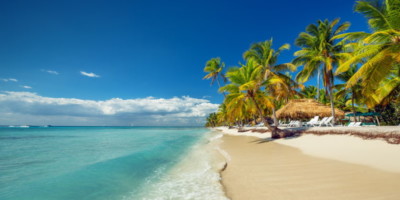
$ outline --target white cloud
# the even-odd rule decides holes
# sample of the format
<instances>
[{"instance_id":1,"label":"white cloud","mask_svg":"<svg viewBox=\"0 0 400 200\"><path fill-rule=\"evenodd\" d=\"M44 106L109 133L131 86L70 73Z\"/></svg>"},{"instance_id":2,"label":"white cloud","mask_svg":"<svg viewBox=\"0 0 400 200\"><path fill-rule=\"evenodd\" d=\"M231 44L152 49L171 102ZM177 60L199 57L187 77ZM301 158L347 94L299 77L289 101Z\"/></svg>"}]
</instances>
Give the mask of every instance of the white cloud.
<instances>
[{"instance_id":1,"label":"white cloud","mask_svg":"<svg viewBox=\"0 0 400 200\"><path fill-rule=\"evenodd\" d=\"M80 71L81 75L84 75L85 76L97 78L101 76L98 75L93 73L94 72L87 73L89 72Z\"/></svg>"},{"instance_id":2,"label":"white cloud","mask_svg":"<svg viewBox=\"0 0 400 200\"><path fill-rule=\"evenodd\" d=\"M59 73L57 71L51 70L41 70L50 74L58 75Z\"/></svg>"},{"instance_id":3,"label":"white cloud","mask_svg":"<svg viewBox=\"0 0 400 200\"><path fill-rule=\"evenodd\" d=\"M25 86L20 86L26 89L32 89L32 87L31 86L23 85Z\"/></svg>"},{"instance_id":4,"label":"white cloud","mask_svg":"<svg viewBox=\"0 0 400 200\"><path fill-rule=\"evenodd\" d=\"M102 101L76 99L74 98L57 98L45 97L29 92L6 92L0 94L0 113L7 113L7 117L0 117L1 123L18 124L42 124L67 125L128 125L132 124L139 125L203 125L206 117L209 113L214 112L218 109L218 105L209 102L209 100L186 97L176 97L167 99L150 97L134 99L126 99L114 98Z\"/></svg>"},{"instance_id":5,"label":"white cloud","mask_svg":"<svg viewBox=\"0 0 400 200\"><path fill-rule=\"evenodd\" d=\"M6 82L10 82L8 81L13 82L18 82L18 80L14 78L9 78L5 79L0 79L1 81Z\"/></svg>"}]
</instances>

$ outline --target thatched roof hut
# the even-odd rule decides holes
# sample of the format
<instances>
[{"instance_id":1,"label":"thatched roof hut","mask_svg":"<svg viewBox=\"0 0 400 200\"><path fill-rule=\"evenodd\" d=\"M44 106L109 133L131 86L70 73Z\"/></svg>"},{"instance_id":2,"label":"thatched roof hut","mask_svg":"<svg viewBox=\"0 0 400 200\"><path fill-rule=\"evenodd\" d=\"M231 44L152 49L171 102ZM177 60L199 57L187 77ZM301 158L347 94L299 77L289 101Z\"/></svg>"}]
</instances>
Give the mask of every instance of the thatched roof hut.
<instances>
[{"instance_id":1,"label":"thatched roof hut","mask_svg":"<svg viewBox=\"0 0 400 200\"><path fill-rule=\"evenodd\" d=\"M307 118L311 118L315 116L323 117L327 117L331 116L331 107L318 102L316 100L312 99L294 99L292 100L291 100L284 106L276 112L277 117L279 118L302 119ZM343 118L345 113L341 110L335 108L335 117L338 118Z\"/></svg>"}]
</instances>

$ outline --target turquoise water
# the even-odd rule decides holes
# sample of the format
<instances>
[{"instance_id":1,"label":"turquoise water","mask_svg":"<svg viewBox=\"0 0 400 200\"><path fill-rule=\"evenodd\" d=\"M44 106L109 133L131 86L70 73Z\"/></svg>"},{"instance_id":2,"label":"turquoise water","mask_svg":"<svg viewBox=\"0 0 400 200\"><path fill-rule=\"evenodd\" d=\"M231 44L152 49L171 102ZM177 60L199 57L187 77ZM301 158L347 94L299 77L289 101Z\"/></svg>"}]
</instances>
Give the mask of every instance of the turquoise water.
<instances>
[{"instance_id":1,"label":"turquoise water","mask_svg":"<svg viewBox=\"0 0 400 200\"><path fill-rule=\"evenodd\" d=\"M178 180L177 184L164 191L156 191L175 181L176 177L166 181L177 168L190 153L193 157L193 147L203 143L204 137L208 130L203 128L144 127L45 127L41 128L0 128L0 199L5 200L36 199L44 200L51 199L139 199L179 199L169 195L173 194L180 195L181 199L185 199L186 194L180 194L175 189L182 190L181 182L186 180ZM190 193L199 199L208 191L192 191L188 189ZM216 176L212 173L210 181L215 183ZM190 169L196 176L191 176L192 181L199 174ZM208 182L195 185L210 185ZM212 189L219 191L218 185ZM185 171L180 171L179 174L185 174ZM200 160L194 157L190 159ZM204 190L210 190L204 186Z\"/></svg>"}]
</instances>

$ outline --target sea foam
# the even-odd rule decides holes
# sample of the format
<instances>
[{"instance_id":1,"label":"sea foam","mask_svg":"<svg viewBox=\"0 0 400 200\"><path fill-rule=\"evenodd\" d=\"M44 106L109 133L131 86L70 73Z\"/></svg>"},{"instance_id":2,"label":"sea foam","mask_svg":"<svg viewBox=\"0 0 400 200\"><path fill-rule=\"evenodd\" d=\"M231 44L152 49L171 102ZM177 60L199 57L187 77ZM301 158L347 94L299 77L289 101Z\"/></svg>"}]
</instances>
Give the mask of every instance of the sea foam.
<instances>
[{"instance_id":1,"label":"sea foam","mask_svg":"<svg viewBox=\"0 0 400 200\"><path fill-rule=\"evenodd\" d=\"M219 171L223 165L224 160L218 159L219 152L217 152L215 143L209 142L219 138L215 133L210 132L204 136L203 140L191 147L187 154L171 169L165 174L155 174L144 188L147 188L139 195L139 199L147 200L160 199L197 199L201 200L205 199L222 200L228 199L225 195L220 181L221 179ZM137 199L137 194L123 198L126 200Z\"/></svg>"}]
</instances>

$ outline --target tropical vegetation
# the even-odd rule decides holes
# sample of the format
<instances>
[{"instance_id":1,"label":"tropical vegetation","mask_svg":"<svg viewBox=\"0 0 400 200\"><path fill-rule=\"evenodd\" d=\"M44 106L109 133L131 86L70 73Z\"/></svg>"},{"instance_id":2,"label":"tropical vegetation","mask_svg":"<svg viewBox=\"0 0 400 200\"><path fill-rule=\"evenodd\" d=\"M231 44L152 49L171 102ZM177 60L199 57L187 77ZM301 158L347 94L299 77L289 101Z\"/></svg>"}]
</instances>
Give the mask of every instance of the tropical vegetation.
<instances>
[{"instance_id":1,"label":"tropical vegetation","mask_svg":"<svg viewBox=\"0 0 400 200\"><path fill-rule=\"evenodd\" d=\"M301 50L295 51L293 62L277 64L281 53L290 48L290 44L284 44L275 50L272 39L253 44L243 55L243 63L239 63L239 66L225 69L225 65L220 58L213 58L207 62L204 71L208 73L204 78L211 79L211 83L217 82L219 87L218 91L224 93L224 100L217 112L212 114L208 117L206 126L235 125L240 127L246 124L255 124L261 122L272 132L273 138L283 137L282 131L277 128L278 120L275 114L276 110L287 103L289 99L304 98L311 98L331 107L333 117L335 114L334 107L353 113L370 111L380 113L381 124L392 125L398 125L400 121L400 0L361 0L356 2L355 11L365 16L372 32L347 32L350 28L350 22L340 22L339 18L332 20L320 20L307 26L304 32L300 33L294 43ZM317 78L317 88L309 83L313 78ZM319 88L319 81L323 82L324 88ZM223 86L218 80L228 81Z\"/></svg>"}]
</instances>

